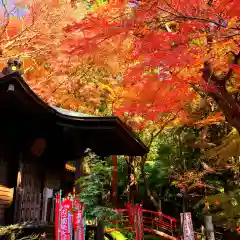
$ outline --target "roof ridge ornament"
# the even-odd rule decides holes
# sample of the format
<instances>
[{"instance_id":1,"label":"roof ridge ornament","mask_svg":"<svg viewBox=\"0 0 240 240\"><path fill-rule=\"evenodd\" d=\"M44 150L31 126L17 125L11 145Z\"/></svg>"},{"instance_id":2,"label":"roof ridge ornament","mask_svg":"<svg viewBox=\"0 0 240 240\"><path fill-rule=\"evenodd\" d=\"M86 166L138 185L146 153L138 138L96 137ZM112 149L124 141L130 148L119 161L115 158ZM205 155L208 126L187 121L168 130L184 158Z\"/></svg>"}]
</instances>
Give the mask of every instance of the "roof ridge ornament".
<instances>
[{"instance_id":1,"label":"roof ridge ornament","mask_svg":"<svg viewBox=\"0 0 240 240\"><path fill-rule=\"evenodd\" d=\"M16 59L9 59L7 63L7 66L3 68L2 73L4 76L10 74L14 72L18 72L21 76L22 75L22 71L20 69L23 63L19 58L14 58Z\"/></svg>"}]
</instances>

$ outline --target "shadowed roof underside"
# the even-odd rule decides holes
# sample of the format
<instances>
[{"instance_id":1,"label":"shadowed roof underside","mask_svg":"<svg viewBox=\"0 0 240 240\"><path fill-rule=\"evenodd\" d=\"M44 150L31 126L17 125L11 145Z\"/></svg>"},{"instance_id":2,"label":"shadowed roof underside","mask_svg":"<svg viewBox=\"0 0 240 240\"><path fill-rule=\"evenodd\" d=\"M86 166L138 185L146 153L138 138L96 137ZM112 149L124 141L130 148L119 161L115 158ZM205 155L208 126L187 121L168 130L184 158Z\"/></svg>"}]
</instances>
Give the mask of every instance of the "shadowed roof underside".
<instances>
[{"instance_id":1,"label":"shadowed roof underside","mask_svg":"<svg viewBox=\"0 0 240 240\"><path fill-rule=\"evenodd\" d=\"M119 155L142 156L148 152L148 150L144 144L135 138L131 130L117 116L105 117L93 116L56 107L49 106L38 97L30 88L17 71L0 78L0 107L1 115L0 124L11 124L18 127L21 130L32 132L38 129L38 134L44 131L44 127L49 128L47 135L51 134L51 138L65 148L65 153L69 158L78 157L77 148L90 148L98 154L103 156L110 155Z\"/></svg>"}]
</instances>

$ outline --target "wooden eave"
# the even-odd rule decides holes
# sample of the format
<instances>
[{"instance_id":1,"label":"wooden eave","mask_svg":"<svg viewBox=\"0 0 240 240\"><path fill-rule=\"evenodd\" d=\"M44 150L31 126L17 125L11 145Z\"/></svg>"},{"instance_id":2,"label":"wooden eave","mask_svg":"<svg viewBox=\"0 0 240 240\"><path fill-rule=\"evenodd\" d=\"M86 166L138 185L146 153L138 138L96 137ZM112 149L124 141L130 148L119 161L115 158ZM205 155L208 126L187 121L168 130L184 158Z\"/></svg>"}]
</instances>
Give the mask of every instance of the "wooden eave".
<instances>
[{"instance_id":1,"label":"wooden eave","mask_svg":"<svg viewBox=\"0 0 240 240\"><path fill-rule=\"evenodd\" d=\"M38 97L31 89L17 71L10 74L0 78L0 108L8 108L8 103L12 99L16 99L15 102L21 104L21 111L28 110L46 122L52 122L65 131L70 132L74 138L75 143L77 146L78 142L84 143L99 155L118 155L141 156L145 155L148 151L147 147L140 141L135 138L132 132L127 125L122 122L119 118L114 116L106 117L102 117L92 116L80 113L69 111L70 112L75 113L70 115L62 113L58 108L52 107L47 104Z\"/></svg>"}]
</instances>

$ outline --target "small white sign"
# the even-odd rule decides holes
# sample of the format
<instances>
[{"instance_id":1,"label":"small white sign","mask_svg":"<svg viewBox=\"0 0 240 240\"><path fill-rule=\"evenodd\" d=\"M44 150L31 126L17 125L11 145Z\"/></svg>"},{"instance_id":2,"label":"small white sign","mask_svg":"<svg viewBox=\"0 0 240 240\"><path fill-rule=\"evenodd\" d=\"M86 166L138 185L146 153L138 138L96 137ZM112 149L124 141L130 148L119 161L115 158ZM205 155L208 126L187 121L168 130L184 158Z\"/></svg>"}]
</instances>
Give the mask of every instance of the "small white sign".
<instances>
[{"instance_id":1,"label":"small white sign","mask_svg":"<svg viewBox=\"0 0 240 240\"><path fill-rule=\"evenodd\" d=\"M185 212L187 213L182 213L180 214L181 220L181 226L183 226L183 240L195 240L193 226L192 221L191 212Z\"/></svg>"}]
</instances>

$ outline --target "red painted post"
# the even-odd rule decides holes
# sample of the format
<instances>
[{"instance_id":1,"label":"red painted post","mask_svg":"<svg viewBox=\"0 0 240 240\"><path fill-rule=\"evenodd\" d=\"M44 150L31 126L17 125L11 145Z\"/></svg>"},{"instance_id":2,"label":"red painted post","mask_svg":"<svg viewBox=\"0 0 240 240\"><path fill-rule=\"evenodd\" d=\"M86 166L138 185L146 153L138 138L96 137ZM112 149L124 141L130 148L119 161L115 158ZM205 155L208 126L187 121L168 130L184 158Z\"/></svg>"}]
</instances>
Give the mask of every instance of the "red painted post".
<instances>
[{"instance_id":1,"label":"red painted post","mask_svg":"<svg viewBox=\"0 0 240 240\"><path fill-rule=\"evenodd\" d=\"M135 235L135 239L138 240L143 240L144 238L144 234L143 219L143 215L142 206L140 205L135 205L137 206L132 206L133 210L134 227Z\"/></svg>"},{"instance_id":2,"label":"red painted post","mask_svg":"<svg viewBox=\"0 0 240 240\"><path fill-rule=\"evenodd\" d=\"M198 240L198 237L196 232L194 233L195 237L195 240Z\"/></svg>"}]
</instances>

